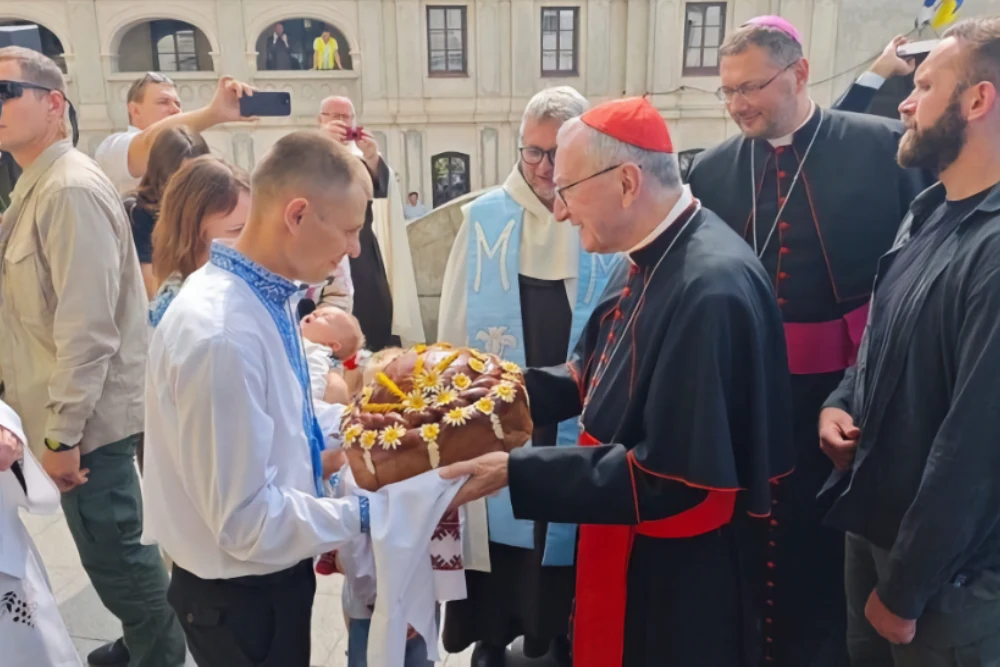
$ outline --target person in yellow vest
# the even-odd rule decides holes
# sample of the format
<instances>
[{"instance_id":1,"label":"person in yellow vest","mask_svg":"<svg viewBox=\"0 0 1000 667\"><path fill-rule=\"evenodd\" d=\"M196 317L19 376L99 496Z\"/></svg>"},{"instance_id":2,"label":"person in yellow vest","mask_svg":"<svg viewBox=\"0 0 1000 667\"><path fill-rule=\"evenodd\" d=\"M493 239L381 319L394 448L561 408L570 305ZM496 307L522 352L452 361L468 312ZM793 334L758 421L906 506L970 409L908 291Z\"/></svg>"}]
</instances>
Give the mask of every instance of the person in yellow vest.
<instances>
[{"instance_id":1,"label":"person in yellow vest","mask_svg":"<svg viewBox=\"0 0 1000 667\"><path fill-rule=\"evenodd\" d=\"M321 36L315 39L313 45L313 70L323 70L344 69L340 58L338 43L328 28L324 30Z\"/></svg>"}]
</instances>

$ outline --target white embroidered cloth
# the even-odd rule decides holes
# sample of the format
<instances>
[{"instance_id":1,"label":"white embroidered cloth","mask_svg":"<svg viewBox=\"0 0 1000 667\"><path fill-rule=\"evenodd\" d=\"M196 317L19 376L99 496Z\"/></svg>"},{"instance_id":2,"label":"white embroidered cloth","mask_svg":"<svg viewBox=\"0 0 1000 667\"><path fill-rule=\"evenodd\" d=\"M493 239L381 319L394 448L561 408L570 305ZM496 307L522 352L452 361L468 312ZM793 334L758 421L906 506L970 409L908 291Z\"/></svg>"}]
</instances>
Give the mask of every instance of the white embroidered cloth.
<instances>
[{"instance_id":1,"label":"white embroidered cloth","mask_svg":"<svg viewBox=\"0 0 1000 667\"><path fill-rule=\"evenodd\" d=\"M355 540L339 552L346 571L344 600L350 616L353 611L361 613L371 604L370 597L374 594L374 609L368 643L368 667L402 667L408 625L427 640L428 659L438 661L438 629L435 615L436 603L466 598L464 572L461 568L461 544L457 512L442 520L446 508L466 480L443 480L437 471L432 470L413 478L387 486L372 495L356 488L349 467L342 469L340 492L371 496L371 534L367 540Z\"/></svg>"}]
</instances>

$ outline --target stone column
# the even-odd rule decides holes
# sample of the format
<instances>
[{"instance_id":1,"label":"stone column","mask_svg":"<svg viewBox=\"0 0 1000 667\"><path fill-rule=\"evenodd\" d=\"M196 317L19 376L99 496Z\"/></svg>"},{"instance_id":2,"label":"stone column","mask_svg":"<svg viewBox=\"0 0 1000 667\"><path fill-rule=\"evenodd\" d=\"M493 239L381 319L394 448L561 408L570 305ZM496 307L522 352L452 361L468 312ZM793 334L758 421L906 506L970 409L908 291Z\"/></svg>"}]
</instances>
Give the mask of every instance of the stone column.
<instances>
[{"instance_id":1,"label":"stone column","mask_svg":"<svg viewBox=\"0 0 1000 667\"><path fill-rule=\"evenodd\" d=\"M477 65L476 79L477 87L477 94L482 97L498 97L501 93L501 73L503 54L498 27L500 22L500 6L497 0L478 0L476 4L476 34L474 38L474 44L478 54L476 61Z\"/></svg>"},{"instance_id":2,"label":"stone column","mask_svg":"<svg viewBox=\"0 0 1000 667\"><path fill-rule=\"evenodd\" d=\"M216 6L219 52L212 54L216 71L221 75L227 74L233 76L242 81L248 81L255 67L252 67L246 54L255 49L255 43L247 44L244 25L245 21L241 0L216 0ZM255 34L251 39L257 39Z\"/></svg>"},{"instance_id":3,"label":"stone column","mask_svg":"<svg viewBox=\"0 0 1000 667\"><path fill-rule=\"evenodd\" d=\"M580 25L581 34L579 44L586 40L587 62L585 68L586 80L584 94L597 97L616 96L620 91L615 91L611 85L611 67L616 58L613 58L612 39L613 27L610 0L592 0L587 7L586 26Z\"/></svg>"},{"instance_id":4,"label":"stone column","mask_svg":"<svg viewBox=\"0 0 1000 667\"><path fill-rule=\"evenodd\" d=\"M498 164L499 156L498 133L496 129L492 127L485 127L481 129L480 140L480 149L481 187L490 187L498 184Z\"/></svg>"},{"instance_id":5,"label":"stone column","mask_svg":"<svg viewBox=\"0 0 1000 667\"><path fill-rule=\"evenodd\" d=\"M649 37L649 14L650 0L628 0L627 7L626 48L625 52L626 64L626 95L640 95L647 92L647 48Z\"/></svg>"},{"instance_id":6,"label":"stone column","mask_svg":"<svg viewBox=\"0 0 1000 667\"><path fill-rule=\"evenodd\" d=\"M81 130L94 131L110 131L113 125L108 107L108 94L105 84L95 6L92 0L68 0L67 5L68 20L73 30L73 44L63 44L64 48L72 49L72 58L67 58L67 65L74 80L77 98L73 101L79 113L81 126Z\"/></svg>"},{"instance_id":7,"label":"stone column","mask_svg":"<svg viewBox=\"0 0 1000 667\"><path fill-rule=\"evenodd\" d=\"M540 66L538 56L539 37L536 29L535 14L537 9L533 0L511 0L511 38L508 51L512 64L512 97L519 99L528 99L534 94Z\"/></svg>"},{"instance_id":8,"label":"stone column","mask_svg":"<svg viewBox=\"0 0 1000 667\"><path fill-rule=\"evenodd\" d=\"M411 129L404 132L405 173L406 192L413 191L421 192L421 200L427 201L424 189L427 158L424 153L423 140L423 135L420 131Z\"/></svg>"},{"instance_id":9,"label":"stone column","mask_svg":"<svg viewBox=\"0 0 1000 667\"><path fill-rule=\"evenodd\" d=\"M425 34L426 30L425 10L422 4L416 0L395 0L395 23L396 67L398 91L401 108L405 108L408 101L412 106L414 100L422 99L424 95L423 83L428 70L428 59Z\"/></svg>"},{"instance_id":10,"label":"stone column","mask_svg":"<svg viewBox=\"0 0 1000 667\"><path fill-rule=\"evenodd\" d=\"M684 3L680 0L650 0L651 36L649 51L648 91L641 92L661 93L672 90L679 86L682 69L683 49L677 47L684 44L684 30L685 26Z\"/></svg>"}]
</instances>

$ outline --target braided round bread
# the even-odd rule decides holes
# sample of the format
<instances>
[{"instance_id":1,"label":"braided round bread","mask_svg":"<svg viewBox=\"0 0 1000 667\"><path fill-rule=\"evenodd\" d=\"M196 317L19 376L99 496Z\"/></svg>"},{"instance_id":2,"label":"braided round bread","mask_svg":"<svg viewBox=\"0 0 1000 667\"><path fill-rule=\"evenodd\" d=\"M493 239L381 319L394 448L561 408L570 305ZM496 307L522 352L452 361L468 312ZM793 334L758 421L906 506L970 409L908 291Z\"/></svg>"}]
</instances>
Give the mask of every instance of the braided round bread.
<instances>
[{"instance_id":1,"label":"braided round bread","mask_svg":"<svg viewBox=\"0 0 1000 667\"><path fill-rule=\"evenodd\" d=\"M374 491L384 485L410 478L438 467L470 459L495 451L509 451L524 444L530 439L533 428L522 371L516 365L468 348L452 348L444 343L431 346L418 346L391 361L346 409L342 425L344 445L355 480L362 489Z\"/></svg>"}]
</instances>

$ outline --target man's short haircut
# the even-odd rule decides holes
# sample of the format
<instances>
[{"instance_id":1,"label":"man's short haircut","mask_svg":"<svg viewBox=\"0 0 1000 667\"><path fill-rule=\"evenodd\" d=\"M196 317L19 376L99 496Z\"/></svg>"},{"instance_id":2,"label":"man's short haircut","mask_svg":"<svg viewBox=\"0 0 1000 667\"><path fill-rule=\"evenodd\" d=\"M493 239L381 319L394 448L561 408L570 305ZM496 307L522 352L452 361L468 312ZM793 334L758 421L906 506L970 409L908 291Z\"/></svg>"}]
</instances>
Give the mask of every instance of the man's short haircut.
<instances>
[{"instance_id":1,"label":"man's short haircut","mask_svg":"<svg viewBox=\"0 0 1000 667\"><path fill-rule=\"evenodd\" d=\"M277 141L257 166L252 175L251 184L253 196L268 200L281 193L295 194L299 196L314 197L320 194L345 190L358 181L366 188L370 200L372 193L372 180L361 159L342 144L334 140L327 133L311 130L291 132Z\"/></svg>"},{"instance_id":2,"label":"man's short haircut","mask_svg":"<svg viewBox=\"0 0 1000 667\"><path fill-rule=\"evenodd\" d=\"M953 25L944 33L943 38L954 38L959 44L962 53L960 78L963 84L967 86L985 81L990 83L1000 92L1000 18L992 17L981 17L964 20Z\"/></svg>"},{"instance_id":3,"label":"man's short haircut","mask_svg":"<svg viewBox=\"0 0 1000 667\"><path fill-rule=\"evenodd\" d=\"M542 121L555 121L563 124L568 120L582 115L589 107L587 99L575 89L569 86L559 86L544 89L533 96L525 107L519 132L519 137L523 137L527 120Z\"/></svg>"},{"instance_id":4,"label":"man's short haircut","mask_svg":"<svg viewBox=\"0 0 1000 667\"><path fill-rule=\"evenodd\" d=\"M65 97L67 93L65 79L62 72L56 63L48 57L39 52L19 46L0 47L0 61L13 61L17 63L21 72L21 80L59 92Z\"/></svg>"},{"instance_id":5,"label":"man's short haircut","mask_svg":"<svg viewBox=\"0 0 1000 667\"><path fill-rule=\"evenodd\" d=\"M174 83L168 76L155 72L147 72L146 74L132 82L127 94L127 103L141 103L144 98L145 92L148 86L152 84L168 84L174 87Z\"/></svg>"},{"instance_id":6,"label":"man's short haircut","mask_svg":"<svg viewBox=\"0 0 1000 667\"><path fill-rule=\"evenodd\" d=\"M408 193L408 196L412 195L416 195L419 196L419 193L415 191L413 191Z\"/></svg>"},{"instance_id":7,"label":"man's short haircut","mask_svg":"<svg viewBox=\"0 0 1000 667\"><path fill-rule=\"evenodd\" d=\"M750 47L755 46L764 49L768 53L771 60L777 67L788 67L803 58L803 52L802 45L785 32L773 27L762 25L744 25L726 37L719 51L720 58L745 53Z\"/></svg>"}]
</instances>

